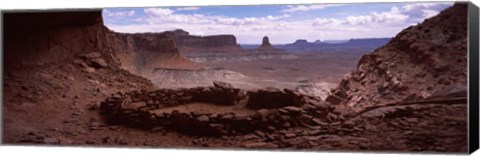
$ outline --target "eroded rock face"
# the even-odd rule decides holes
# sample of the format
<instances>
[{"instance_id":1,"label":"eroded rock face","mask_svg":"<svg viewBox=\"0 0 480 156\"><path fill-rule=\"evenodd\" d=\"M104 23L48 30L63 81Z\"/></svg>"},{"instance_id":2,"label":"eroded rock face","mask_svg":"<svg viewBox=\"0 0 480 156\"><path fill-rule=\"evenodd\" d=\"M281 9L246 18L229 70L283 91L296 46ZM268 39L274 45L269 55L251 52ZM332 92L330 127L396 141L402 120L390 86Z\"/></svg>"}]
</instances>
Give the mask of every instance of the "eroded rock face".
<instances>
[{"instance_id":1,"label":"eroded rock face","mask_svg":"<svg viewBox=\"0 0 480 156\"><path fill-rule=\"evenodd\" d=\"M112 51L115 51L122 68L126 69L136 74L146 77L150 77L149 73L158 68L165 68L188 69L199 67L199 66L187 59L178 51L175 39L175 34L172 32L150 33L137 33L133 34L123 33L117 33L109 30L108 38L110 42L115 43L116 47L113 47Z\"/></svg>"},{"instance_id":2,"label":"eroded rock face","mask_svg":"<svg viewBox=\"0 0 480 156\"><path fill-rule=\"evenodd\" d=\"M386 45L376 50L372 53L364 56L360 60L356 70L345 76L337 88L332 91L330 96L326 99L329 103L346 105L355 108L361 108L382 103L413 100L426 98L437 91L450 86L467 85L467 5L464 3L458 3L453 6L443 11L438 15L426 20L419 25L406 28Z\"/></svg>"},{"instance_id":3,"label":"eroded rock face","mask_svg":"<svg viewBox=\"0 0 480 156\"><path fill-rule=\"evenodd\" d=\"M170 32L163 32L161 33L139 33L131 34L121 33L117 33L117 37L121 40L125 42L131 42L129 43L125 43L128 44L133 44L133 50L142 51L151 51L159 53L166 53L173 52L176 48L175 38L174 33Z\"/></svg>"},{"instance_id":4,"label":"eroded rock face","mask_svg":"<svg viewBox=\"0 0 480 156\"><path fill-rule=\"evenodd\" d=\"M237 45L235 36L231 35L216 35L214 36L203 36L205 37L199 36L175 36L177 37L176 41L177 41L179 47L192 47L205 48L224 47L229 46L233 47L237 47L239 45Z\"/></svg>"},{"instance_id":5,"label":"eroded rock face","mask_svg":"<svg viewBox=\"0 0 480 156\"><path fill-rule=\"evenodd\" d=\"M179 49L181 53L189 54L190 53L212 53L225 52L229 53L243 51L237 43L235 35L224 35L202 36L197 36L191 35L187 32L180 29L172 32L175 34L175 40Z\"/></svg>"}]
</instances>

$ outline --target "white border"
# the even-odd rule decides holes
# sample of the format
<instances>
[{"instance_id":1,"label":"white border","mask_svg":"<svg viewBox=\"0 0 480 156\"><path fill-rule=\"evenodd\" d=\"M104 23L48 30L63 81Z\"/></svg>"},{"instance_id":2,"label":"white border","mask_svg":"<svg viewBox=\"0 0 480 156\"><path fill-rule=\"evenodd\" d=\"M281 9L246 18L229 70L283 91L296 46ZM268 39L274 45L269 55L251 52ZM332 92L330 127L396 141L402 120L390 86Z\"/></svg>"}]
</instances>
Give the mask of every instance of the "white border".
<instances>
[{"instance_id":1,"label":"white border","mask_svg":"<svg viewBox=\"0 0 480 156\"><path fill-rule=\"evenodd\" d=\"M161 1L145 0L86 0L0 0L0 10L7 10L18 9L23 10L28 9L43 10L50 9L93 8L116 7L135 7L158 6L193 6L216 5L244 5L267 4L297 4L320 3L354 3L377 2L416 2L416 0L339 0L298 0L294 1L288 0L204 0L181 0L169 1L165 0ZM204 155L215 156L227 155L231 156L258 155L262 155L271 154L276 156L293 155L297 156L318 155L336 155L340 156L355 155L363 155L367 156L376 155L432 155L430 154L410 154L406 153L402 154L394 153L389 154L387 153L378 154L368 153L350 153L314 152L286 152L256 151L241 151L203 150L156 149L122 148L103 148L81 147L60 147L30 146L26 147L20 146L8 146L2 145L0 148L1 155L47 155L51 156L60 155L84 156L89 155L113 155L117 156L130 155L163 155L174 156L181 155L200 156ZM434 0L438 2L443 1L449 2L452 0ZM474 155L480 155L478 151ZM472 2L477 4L479 2Z\"/></svg>"}]
</instances>

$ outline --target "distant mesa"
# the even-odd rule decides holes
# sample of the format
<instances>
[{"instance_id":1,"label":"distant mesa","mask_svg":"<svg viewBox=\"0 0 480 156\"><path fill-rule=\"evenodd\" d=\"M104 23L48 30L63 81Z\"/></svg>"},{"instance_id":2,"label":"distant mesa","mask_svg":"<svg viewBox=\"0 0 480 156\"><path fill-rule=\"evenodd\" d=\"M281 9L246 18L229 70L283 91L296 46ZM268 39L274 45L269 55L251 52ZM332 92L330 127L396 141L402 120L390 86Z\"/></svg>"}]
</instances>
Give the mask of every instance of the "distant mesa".
<instances>
[{"instance_id":1,"label":"distant mesa","mask_svg":"<svg viewBox=\"0 0 480 156\"><path fill-rule=\"evenodd\" d=\"M304 39L298 39L293 43L284 45L279 47L288 51L298 52L313 51L326 51L345 50L345 48L356 49L362 51L369 51L379 47L388 43L391 38L364 38L362 39L339 40L335 40L323 41L317 40L313 42L309 42Z\"/></svg>"},{"instance_id":2,"label":"distant mesa","mask_svg":"<svg viewBox=\"0 0 480 156\"><path fill-rule=\"evenodd\" d=\"M181 29L177 29L173 31L175 38L176 44L179 49L181 53L187 54L204 53L213 53L235 52L243 50L238 46L235 35L228 34L220 35L204 36L200 36L190 35L189 32L185 31Z\"/></svg>"},{"instance_id":3,"label":"distant mesa","mask_svg":"<svg viewBox=\"0 0 480 156\"><path fill-rule=\"evenodd\" d=\"M295 41L292 45L303 45L312 44L307 41L308 40L303 39L299 39Z\"/></svg>"},{"instance_id":4,"label":"distant mesa","mask_svg":"<svg viewBox=\"0 0 480 156\"><path fill-rule=\"evenodd\" d=\"M174 36L186 36L190 35L189 32L185 31L182 29L177 29L172 32L176 35Z\"/></svg>"}]
</instances>

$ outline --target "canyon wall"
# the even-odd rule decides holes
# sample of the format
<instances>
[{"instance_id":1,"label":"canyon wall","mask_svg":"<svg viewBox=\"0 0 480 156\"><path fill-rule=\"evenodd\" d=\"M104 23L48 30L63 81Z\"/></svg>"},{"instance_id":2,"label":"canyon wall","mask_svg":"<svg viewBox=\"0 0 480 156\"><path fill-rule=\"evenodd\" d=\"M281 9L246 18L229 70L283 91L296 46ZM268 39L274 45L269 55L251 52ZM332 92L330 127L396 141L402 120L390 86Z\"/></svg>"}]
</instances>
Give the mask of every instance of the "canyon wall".
<instances>
[{"instance_id":1,"label":"canyon wall","mask_svg":"<svg viewBox=\"0 0 480 156\"><path fill-rule=\"evenodd\" d=\"M110 32L110 40L112 40L118 45L114 51L122 63L122 68L126 69L138 74L142 75L142 73L149 73L158 68L192 68L197 66L180 54L177 48L174 33L170 32L154 33L139 33L131 34Z\"/></svg>"},{"instance_id":2,"label":"canyon wall","mask_svg":"<svg viewBox=\"0 0 480 156\"><path fill-rule=\"evenodd\" d=\"M420 24L406 28L398 34L386 45L377 49L370 54L364 55L359 62L357 69L346 75L337 88L333 90L327 99L330 103L346 105L352 108L362 108L370 106L389 102L410 101L427 98L432 95L441 93L444 90L452 90L452 88L466 88L467 82L467 7L466 3L456 3L455 5L443 11L437 16L427 19Z\"/></svg>"},{"instance_id":3,"label":"canyon wall","mask_svg":"<svg viewBox=\"0 0 480 156\"><path fill-rule=\"evenodd\" d=\"M187 32L180 29L176 29L178 30L172 31L175 35L175 39L180 52L187 54L192 53L211 53L234 52L243 51L237 43L235 35L225 35L203 36L197 36L191 35Z\"/></svg>"},{"instance_id":4,"label":"canyon wall","mask_svg":"<svg viewBox=\"0 0 480 156\"><path fill-rule=\"evenodd\" d=\"M71 62L75 57L84 53L89 53L93 52L101 54L101 58L114 67L120 67L133 72L137 72L143 70L152 70L156 68L186 68L194 64L181 56L176 47L174 32L155 33L127 34L113 32L104 26L101 14L101 10L89 10L91 11L67 12L37 13L6 13L4 17L5 25L4 31L5 33L5 59L5 67L8 69L18 69L26 67L34 67L43 66L49 64L57 64L61 62Z\"/></svg>"}]
</instances>

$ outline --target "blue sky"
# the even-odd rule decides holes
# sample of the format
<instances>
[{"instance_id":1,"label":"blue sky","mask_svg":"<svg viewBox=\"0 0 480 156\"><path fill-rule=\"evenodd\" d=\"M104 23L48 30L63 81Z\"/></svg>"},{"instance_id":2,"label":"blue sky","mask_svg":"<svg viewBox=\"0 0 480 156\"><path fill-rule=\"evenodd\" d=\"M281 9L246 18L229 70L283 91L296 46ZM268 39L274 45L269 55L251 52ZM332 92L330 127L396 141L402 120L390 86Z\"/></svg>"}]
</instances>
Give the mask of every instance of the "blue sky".
<instances>
[{"instance_id":1,"label":"blue sky","mask_svg":"<svg viewBox=\"0 0 480 156\"><path fill-rule=\"evenodd\" d=\"M309 41L322 40L340 40L354 38L392 37L406 27L420 23L425 19L433 16L453 4L453 2L424 2L422 3L367 3L345 4L313 4L291 5L257 5L235 6L167 7L145 8L108 8L103 10L103 14L105 25L114 31L131 33L140 32L160 32L178 29L182 29L192 34L201 36L223 34L234 34L237 38L237 42L241 44L259 44L263 36L268 35L271 43L278 44L291 43L298 39L305 39Z\"/></svg>"}]
</instances>

